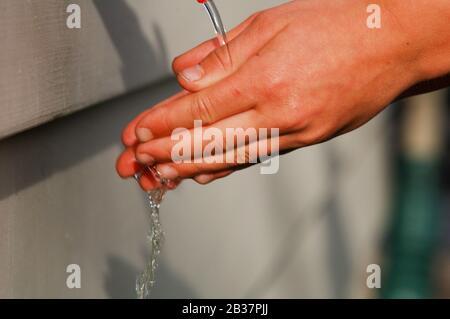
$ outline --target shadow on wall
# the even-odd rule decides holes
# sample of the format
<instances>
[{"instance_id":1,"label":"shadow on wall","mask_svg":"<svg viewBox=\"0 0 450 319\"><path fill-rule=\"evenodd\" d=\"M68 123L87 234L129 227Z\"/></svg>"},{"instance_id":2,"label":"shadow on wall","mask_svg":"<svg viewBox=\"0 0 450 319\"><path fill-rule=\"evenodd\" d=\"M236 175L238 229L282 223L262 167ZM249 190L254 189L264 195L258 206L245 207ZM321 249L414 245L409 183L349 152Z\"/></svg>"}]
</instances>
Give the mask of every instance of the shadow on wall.
<instances>
[{"instance_id":1,"label":"shadow on wall","mask_svg":"<svg viewBox=\"0 0 450 319\"><path fill-rule=\"evenodd\" d=\"M105 290L109 298L116 299L135 299L136 297L135 285L136 279L141 271L131 264L125 259L117 256L112 255L107 258L107 273L105 276ZM157 279L156 284L151 294L151 299L172 298L196 298L196 293L186 285L170 269L168 265L164 263L162 259L157 271Z\"/></svg>"},{"instance_id":2,"label":"shadow on wall","mask_svg":"<svg viewBox=\"0 0 450 319\"><path fill-rule=\"evenodd\" d=\"M175 84L170 87L154 91L151 95L145 92L139 93L132 97L124 109L124 104L120 98L105 104L86 109L70 116L30 130L4 140L0 141L0 196L0 200L31 186L40 181L48 178L53 174L71 167L85 159L91 157L112 145L120 143L120 135L122 130L128 122L145 109L177 91L179 87ZM135 79L150 73L155 74L161 74L161 70L167 66L167 58L165 46L157 27L154 27L158 40L158 49L154 48L147 42L136 16L127 4L121 0L95 0L95 5L122 60L123 67L122 72L123 80L127 88L135 87ZM104 163L111 166L112 174L114 173L114 157L110 163Z\"/></svg>"},{"instance_id":3,"label":"shadow on wall","mask_svg":"<svg viewBox=\"0 0 450 319\"><path fill-rule=\"evenodd\" d=\"M296 255L291 252L299 251L304 239L321 223L326 223L327 230L328 248L327 262L331 290L333 298L349 298L349 290L351 258L348 240L345 235L345 230L342 224L342 212L339 204L337 192L340 176L338 176L340 161L339 157L332 145L328 145L325 149L327 150L328 187L327 192L321 201L314 200L306 203L304 207L299 208L296 219L290 222L290 226L283 236L275 256L254 281L245 293L244 298L262 298L265 292L274 287L282 278L295 260ZM272 203L276 203L272 211L287 211L291 209L289 197L284 190L283 180L275 179L271 185ZM314 286L309 277L301 277L302 287ZM271 223L282 223L285 221L277 217ZM293 290L298 281L292 281ZM306 217L313 212L313 219ZM285 284L285 289L289 284Z\"/></svg>"},{"instance_id":4,"label":"shadow on wall","mask_svg":"<svg viewBox=\"0 0 450 319\"><path fill-rule=\"evenodd\" d=\"M157 43L156 47L152 47L148 42L142 30L137 17L127 3L123 0L94 0L94 4L103 21L105 27L123 63L122 75L126 88L135 88L137 83L142 83L151 73L156 80L156 76L161 75L166 69L168 64L166 47L162 35L158 26L154 24L152 26L156 37ZM156 0L147 0L156 3Z\"/></svg>"},{"instance_id":5,"label":"shadow on wall","mask_svg":"<svg viewBox=\"0 0 450 319\"><path fill-rule=\"evenodd\" d=\"M42 181L48 180L54 175L67 170L115 145L120 145L120 134L125 125L139 113L178 91L179 87L175 81L168 81L153 86L151 90L142 90L87 109L0 141L0 200L14 195ZM96 0L95 4L123 63L122 76L127 88L135 87L136 75L148 73L161 74L160 70L168 65L163 42L156 27L155 31L159 39L158 48L153 48L147 41L133 12L123 0ZM135 298L134 283L139 270L122 257L110 256L106 260L108 268L104 278L104 287L108 296L114 298ZM162 285L155 288L154 298L169 297L194 297L194 293L162 263L157 276ZM115 156L103 164L110 168L111 174L115 174ZM14 214L23 213L15 210Z\"/></svg>"},{"instance_id":6,"label":"shadow on wall","mask_svg":"<svg viewBox=\"0 0 450 319\"><path fill-rule=\"evenodd\" d=\"M327 218L328 260L328 270L330 274L331 287L335 298L350 298L349 283L351 279L351 251L343 222L344 213L340 206L337 190L339 189L339 180L344 177L338 175L344 170L340 167L342 161L336 152L332 147L327 149L328 189L328 193L326 197L326 201L325 210Z\"/></svg>"}]
</instances>

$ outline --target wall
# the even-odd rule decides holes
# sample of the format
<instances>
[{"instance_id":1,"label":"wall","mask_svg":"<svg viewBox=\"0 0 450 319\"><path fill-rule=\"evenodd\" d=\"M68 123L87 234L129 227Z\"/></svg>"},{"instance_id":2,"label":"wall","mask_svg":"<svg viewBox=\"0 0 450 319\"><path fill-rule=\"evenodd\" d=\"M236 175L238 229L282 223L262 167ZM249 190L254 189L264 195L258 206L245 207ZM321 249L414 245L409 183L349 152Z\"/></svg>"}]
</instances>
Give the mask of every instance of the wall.
<instances>
[{"instance_id":1,"label":"wall","mask_svg":"<svg viewBox=\"0 0 450 319\"><path fill-rule=\"evenodd\" d=\"M206 15L196 1L124 0L0 0L0 42L2 46L0 53L0 109L0 138L19 132L127 92L145 86L170 75L170 63L173 57L212 35L212 27L208 23ZM279 0L265 0L251 1L227 0L218 2L225 18L225 24L232 27L253 12L280 2ZM78 4L81 9L81 29L68 29L65 23L69 15L66 11L69 4Z\"/></svg>"}]
</instances>

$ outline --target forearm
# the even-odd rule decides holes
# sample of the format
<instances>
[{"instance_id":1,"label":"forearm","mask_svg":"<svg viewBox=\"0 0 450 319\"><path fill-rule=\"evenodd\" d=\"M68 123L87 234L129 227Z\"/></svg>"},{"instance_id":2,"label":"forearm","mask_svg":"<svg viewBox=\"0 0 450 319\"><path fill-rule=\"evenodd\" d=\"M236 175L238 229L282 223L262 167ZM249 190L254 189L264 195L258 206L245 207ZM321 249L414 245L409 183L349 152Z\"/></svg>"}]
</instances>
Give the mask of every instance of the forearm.
<instances>
[{"instance_id":1,"label":"forearm","mask_svg":"<svg viewBox=\"0 0 450 319\"><path fill-rule=\"evenodd\" d=\"M423 93L439 89L450 85L450 1L446 0L387 0L385 2L388 14L398 21L398 26L405 36L406 43L399 44L410 48L417 56L411 68L411 72L414 72L415 80L414 85L401 95L403 97Z\"/></svg>"}]
</instances>

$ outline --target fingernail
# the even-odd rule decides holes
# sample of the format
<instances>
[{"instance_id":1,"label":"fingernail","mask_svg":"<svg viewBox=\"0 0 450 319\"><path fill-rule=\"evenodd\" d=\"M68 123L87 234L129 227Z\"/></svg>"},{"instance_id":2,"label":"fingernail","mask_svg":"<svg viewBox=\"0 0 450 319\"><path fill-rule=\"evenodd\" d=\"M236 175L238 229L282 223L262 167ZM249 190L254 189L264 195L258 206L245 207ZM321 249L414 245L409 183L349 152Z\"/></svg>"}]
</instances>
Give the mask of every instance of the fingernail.
<instances>
[{"instance_id":1,"label":"fingernail","mask_svg":"<svg viewBox=\"0 0 450 319\"><path fill-rule=\"evenodd\" d=\"M207 184L214 180L214 175L210 174L201 174L203 175L199 175L194 178L195 180L196 181L201 184Z\"/></svg>"},{"instance_id":2,"label":"fingernail","mask_svg":"<svg viewBox=\"0 0 450 319\"><path fill-rule=\"evenodd\" d=\"M155 161L153 157L145 153L138 153L137 155L136 153L136 158L139 162L143 164L150 165L154 163Z\"/></svg>"},{"instance_id":3,"label":"fingernail","mask_svg":"<svg viewBox=\"0 0 450 319\"><path fill-rule=\"evenodd\" d=\"M182 77L186 79L187 81L192 82L200 80L204 74L203 69L200 65L195 65L195 66L188 68L184 70L180 73Z\"/></svg>"},{"instance_id":4,"label":"fingernail","mask_svg":"<svg viewBox=\"0 0 450 319\"><path fill-rule=\"evenodd\" d=\"M145 128L137 128L136 130L136 134L140 142L146 142L151 140L152 138L153 140L153 135L149 129Z\"/></svg>"},{"instance_id":5,"label":"fingernail","mask_svg":"<svg viewBox=\"0 0 450 319\"><path fill-rule=\"evenodd\" d=\"M178 173L177 170L170 166L166 165L158 165L157 169L163 178L165 178L171 180L175 179L178 177Z\"/></svg>"},{"instance_id":6,"label":"fingernail","mask_svg":"<svg viewBox=\"0 0 450 319\"><path fill-rule=\"evenodd\" d=\"M167 187L171 190L173 190L177 188L178 184L178 183L172 180L170 180L167 185Z\"/></svg>"}]
</instances>

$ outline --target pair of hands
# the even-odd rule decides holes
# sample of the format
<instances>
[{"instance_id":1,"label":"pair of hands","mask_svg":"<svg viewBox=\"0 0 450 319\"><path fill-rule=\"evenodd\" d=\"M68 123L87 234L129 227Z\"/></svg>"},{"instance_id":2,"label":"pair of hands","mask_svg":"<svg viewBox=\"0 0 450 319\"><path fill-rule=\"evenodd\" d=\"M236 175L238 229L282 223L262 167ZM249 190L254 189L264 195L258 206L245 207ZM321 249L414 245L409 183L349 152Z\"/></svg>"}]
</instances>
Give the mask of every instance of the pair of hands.
<instances>
[{"instance_id":1,"label":"pair of hands","mask_svg":"<svg viewBox=\"0 0 450 319\"><path fill-rule=\"evenodd\" d=\"M171 152L175 142L171 140L171 133L178 128L192 129L196 120L202 120L204 126L217 128L225 133L225 128L280 128L279 147L282 153L324 141L354 129L367 122L403 92L419 81L421 76L418 61L418 49L408 39L397 18L389 13L384 14L382 29L370 30L366 24L368 14L366 9L369 2L353 0L298 0L255 14L229 32L229 47L218 47L215 39L206 42L176 58L173 63L173 69L183 91L137 116L124 130L122 139L126 149L120 156L117 163L117 170L120 176L126 178L141 170L142 165L156 165L162 176L171 180L169 187L174 188L183 179L192 178L203 185L228 175L244 166L238 163L172 163ZM159 186L151 175L143 175L140 180L141 186L147 191Z\"/></svg>"}]
</instances>

